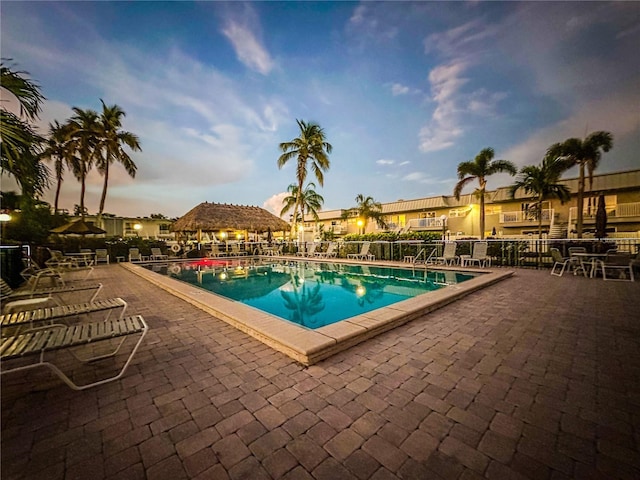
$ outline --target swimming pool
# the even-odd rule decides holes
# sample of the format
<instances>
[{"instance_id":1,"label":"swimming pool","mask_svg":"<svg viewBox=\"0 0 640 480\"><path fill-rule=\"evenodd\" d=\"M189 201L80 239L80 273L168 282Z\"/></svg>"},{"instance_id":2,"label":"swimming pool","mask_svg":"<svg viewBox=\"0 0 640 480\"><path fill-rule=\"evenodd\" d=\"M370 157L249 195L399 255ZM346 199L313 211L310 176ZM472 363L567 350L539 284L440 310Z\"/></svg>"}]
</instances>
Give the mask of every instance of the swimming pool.
<instances>
[{"instance_id":1,"label":"swimming pool","mask_svg":"<svg viewBox=\"0 0 640 480\"><path fill-rule=\"evenodd\" d=\"M475 277L478 273L429 271L376 266L294 260L277 260L267 261L263 259L232 260L203 259L169 265L158 268L159 272L233 300L269 313L307 328L316 329L451 285L460 283ZM144 267L154 269L152 263Z\"/></svg>"},{"instance_id":2,"label":"swimming pool","mask_svg":"<svg viewBox=\"0 0 640 480\"><path fill-rule=\"evenodd\" d=\"M263 343L305 365L312 365L337 353L413 320L429 322L429 313L476 291L510 277L515 271L504 269L464 269L469 272L482 274L461 283L453 283L457 270L447 267L417 266L413 269L417 277L432 271L439 272L436 282L449 284L445 287L404 300L321 327L313 329L302 326L274 315L226 298L168 275L182 270L181 263L156 262L145 267L137 263L124 262L117 265L143 278L160 288L210 314L213 321L223 321ZM236 264L238 260L215 259L202 261L199 274L207 276L206 269L220 267L227 263L227 269ZM389 266L384 262L360 262L360 267ZM341 259L340 263L356 265L358 262ZM323 262L329 264L334 261L328 260Z\"/></svg>"}]
</instances>

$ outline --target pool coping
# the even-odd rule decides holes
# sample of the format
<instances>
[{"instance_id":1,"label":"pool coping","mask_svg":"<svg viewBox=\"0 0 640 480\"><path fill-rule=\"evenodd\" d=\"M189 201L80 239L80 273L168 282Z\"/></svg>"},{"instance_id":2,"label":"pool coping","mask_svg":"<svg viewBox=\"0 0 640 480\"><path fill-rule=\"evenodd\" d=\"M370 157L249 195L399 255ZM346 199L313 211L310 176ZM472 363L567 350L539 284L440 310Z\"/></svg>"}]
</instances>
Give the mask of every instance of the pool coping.
<instances>
[{"instance_id":1,"label":"pool coping","mask_svg":"<svg viewBox=\"0 0 640 480\"><path fill-rule=\"evenodd\" d=\"M402 263L373 261L365 265L389 267L478 272L483 274L459 284L452 285L329 325L314 330L289 322L278 317L161 274L156 273L135 263L119 263L120 266L236 328L305 365L311 365L369 339L413 320L457 300L462 297L512 276L516 271L488 268L482 269L416 265L412 266ZM277 257L264 257L269 259L304 260L303 258ZM363 264L339 259L333 263Z\"/></svg>"}]
</instances>

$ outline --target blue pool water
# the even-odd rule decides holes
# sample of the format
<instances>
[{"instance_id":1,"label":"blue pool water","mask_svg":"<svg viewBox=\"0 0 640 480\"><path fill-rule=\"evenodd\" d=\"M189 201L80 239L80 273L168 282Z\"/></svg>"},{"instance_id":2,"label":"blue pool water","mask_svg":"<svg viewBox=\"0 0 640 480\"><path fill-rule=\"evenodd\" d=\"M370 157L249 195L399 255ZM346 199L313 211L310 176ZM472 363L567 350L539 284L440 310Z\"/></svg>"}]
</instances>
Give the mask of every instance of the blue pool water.
<instances>
[{"instance_id":1,"label":"blue pool water","mask_svg":"<svg viewBox=\"0 0 640 480\"><path fill-rule=\"evenodd\" d=\"M463 272L403 269L363 265L353 265L307 261L226 260L202 259L188 262L146 266L151 269L189 283L225 297L259 309L287 320L312 329L321 327L453 284L473 278L475 274Z\"/></svg>"}]
</instances>

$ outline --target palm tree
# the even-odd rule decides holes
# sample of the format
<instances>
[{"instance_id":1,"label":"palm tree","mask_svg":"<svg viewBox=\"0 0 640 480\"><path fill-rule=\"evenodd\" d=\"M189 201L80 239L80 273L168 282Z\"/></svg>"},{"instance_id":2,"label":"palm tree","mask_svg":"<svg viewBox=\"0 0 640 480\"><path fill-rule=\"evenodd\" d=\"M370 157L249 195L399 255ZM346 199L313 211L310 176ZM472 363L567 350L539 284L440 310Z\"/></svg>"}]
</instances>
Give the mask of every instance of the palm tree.
<instances>
[{"instance_id":1,"label":"palm tree","mask_svg":"<svg viewBox=\"0 0 640 480\"><path fill-rule=\"evenodd\" d=\"M587 168L589 179L589 187L592 187L593 174L602 156L602 152L607 152L613 148L613 137L611 133L604 131L591 132L583 141L577 138L570 138L561 143L557 143L548 148L547 154L551 156L559 157L568 161L569 167L579 165L579 176L577 198L577 217L576 230L578 238L582 238L585 182L585 167Z\"/></svg>"},{"instance_id":2,"label":"palm tree","mask_svg":"<svg viewBox=\"0 0 640 480\"><path fill-rule=\"evenodd\" d=\"M295 184L290 184L287 190L289 193L283 200L283 208L280 213L280 216L282 216L296 205L296 202L300 201L302 206L303 213L307 214L311 214L316 221L319 220L318 212L321 208L324 202L324 198L315 191L315 184L311 181L304 189L301 195L298 195L298 186ZM299 220L304 222L304 217Z\"/></svg>"},{"instance_id":3,"label":"palm tree","mask_svg":"<svg viewBox=\"0 0 640 480\"><path fill-rule=\"evenodd\" d=\"M283 154L279 157L277 162L278 168L282 168L290 159L297 159L296 173L298 197L294 206L292 232L296 231L296 223L298 218L304 218L304 210L302 204L302 198L303 186L306 181L308 162L311 162L310 166L320 186L323 186L324 178L323 173L329 169L330 163L328 155L332 150L332 146L328 143L323 129L317 124L312 122L306 123L301 120L296 120L300 130L300 136L288 142L281 143L279 147Z\"/></svg>"},{"instance_id":4,"label":"palm tree","mask_svg":"<svg viewBox=\"0 0 640 480\"><path fill-rule=\"evenodd\" d=\"M49 170L40 160L38 155L40 146L44 139L38 135L29 122L37 119L41 109L41 104L44 99L37 84L27 78L28 72L15 71L11 68L0 63L0 83L3 89L10 93L17 99L20 109L20 116L8 111L4 106L0 106L0 154L0 169L13 176L20 186L25 200L42 194L49 182ZM19 118L24 116L26 120Z\"/></svg>"},{"instance_id":5,"label":"palm tree","mask_svg":"<svg viewBox=\"0 0 640 480\"><path fill-rule=\"evenodd\" d=\"M565 171L567 166L565 161L560 158L547 155L543 160L541 166L527 166L522 168L519 176L516 181L510 188L511 199L513 198L518 190L522 189L526 195L533 195L536 200L532 208L538 219L538 226L539 238L542 238L542 203L547 200L553 198L558 198L563 204L570 199L570 191L566 185L559 183L561 175Z\"/></svg>"},{"instance_id":6,"label":"palm tree","mask_svg":"<svg viewBox=\"0 0 640 480\"><path fill-rule=\"evenodd\" d=\"M491 148L485 148L477 155L473 161L469 161L461 162L457 168L457 173L459 181L454 188L454 197L459 200L463 188L469 183L477 179L479 183L479 188L474 192L480 199L480 229L481 239L484 239L485 231L485 215L484 200L487 182L486 177L497 173L506 172L513 176L517 174L517 169L512 162L505 160L494 160L494 150Z\"/></svg>"},{"instance_id":7,"label":"palm tree","mask_svg":"<svg viewBox=\"0 0 640 480\"><path fill-rule=\"evenodd\" d=\"M383 229L387 228L382 211L382 205L370 196L365 197L363 194L358 194L355 199L357 206L343 212L342 217L344 219L355 217L362 219L365 227L369 219L375 220L378 226Z\"/></svg>"},{"instance_id":8,"label":"palm tree","mask_svg":"<svg viewBox=\"0 0 640 480\"><path fill-rule=\"evenodd\" d=\"M71 163L71 167L75 177L81 182L81 189L79 209L80 215L83 216L86 211L84 203L84 199L86 191L86 177L91 169L96 159L98 152L99 125L98 120L98 114L94 111L89 109L83 110L77 107L72 107L75 114L69 121L68 125L71 142L70 147L73 153L70 157Z\"/></svg>"},{"instance_id":9,"label":"palm tree","mask_svg":"<svg viewBox=\"0 0 640 480\"><path fill-rule=\"evenodd\" d=\"M120 130L122 123L121 118L127 115L117 104L109 107L101 100L103 110L100 116L98 129L99 131L99 140L98 151L96 157L96 165L98 170L104 177L103 189L100 202L98 214L98 222L99 224L104 208L109 178L109 167L111 163L118 162L122 164L129 175L134 178L136 173L137 167L128 154L123 150L124 144L134 151L141 151L139 140L137 136L130 132Z\"/></svg>"},{"instance_id":10,"label":"palm tree","mask_svg":"<svg viewBox=\"0 0 640 480\"><path fill-rule=\"evenodd\" d=\"M53 124L49 123L49 134L46 141L46 145L41 157L47 159L54 161L54 170L57 184L54 205L54 212L58 213L59 200L65 166L70 165L72 152L69 147L69 136L70 130L68 124L62 125L56 120Z\"/></svg>"}]
</instances>

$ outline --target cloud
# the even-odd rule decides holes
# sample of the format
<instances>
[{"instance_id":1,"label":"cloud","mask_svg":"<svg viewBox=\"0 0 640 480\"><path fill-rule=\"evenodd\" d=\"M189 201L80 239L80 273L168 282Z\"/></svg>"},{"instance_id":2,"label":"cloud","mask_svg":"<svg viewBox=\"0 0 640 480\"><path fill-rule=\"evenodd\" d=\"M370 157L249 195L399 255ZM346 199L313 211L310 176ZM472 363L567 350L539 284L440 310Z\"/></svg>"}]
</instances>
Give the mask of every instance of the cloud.
<instances>
[{"instance_id":1,"label":"cloud","mask_svg":"<svg viewBox=\"0 0 640 480\"><path fill-rule=\"evenodd\" d=\"M376 161L376 164L385 166L392 165L396 162L393 160L380 159Z\"/></svg>"},{"instance_id":2,"label":"cloud","mask_svg":"<svg viewBox=\"0 0 640 480\"><path fill-rule=\"evenodd\" d=\"M391 87L392 95L395 96L408 94L410 90L409 87L397 83L393 83Z\"/></svg>"},{"instance_id":3,"label":"cloud","mask_svg":"<svg viewBox=\"0 0 640 480\"><path fill-rule=\"evenodd\" d=\"M399 32L399 28L388 25L389 12L385 11L382 15L378 14L377 10L386 8L384 3L376 4L372 3L368 5L360 4L354 10L349 20L347 27L347 32L353 34L357 40L358 48L363 48L373 43L387 42L396 38ZM380 22L377 17L384 18L387 22Z\"/></svg>"},{"instance_id":4,"label":"cloud","mask_svg":"<svg viewBox=\"0 0 640 480\"><path fill-rule=\"evenodd\" d=\"M419 134L420 148L421 152L430 152L445 149L453 145L456 138L463 134L463 130L459 124L458 115L461 109L458 103L458 95L461 88L469 81L461 75L468 66L463 62L453 62L448 64L440 65L431 70L429 76L432 98L436 105L432 115L431 121L421 128Z\"/></svg>"},{"instance_id":5,"label":"cloud","mask_svg":"<svg viewBox=\"0 0 640 480\"><path fill-rule=\"evenodd\" d=\"M262 207L266 210L272 213L277 216L280 216L281 211L283 207L284 202L284 198L290 195L286 192L282 192L273 195L264 202Z\"/></svg>"},{"instance_id":6,"label":"cloud","mask_svg":"<svg viewBox=\"0 0 640 480\"><path fill-rule=\"evenodd\" d=\"M249 27L239 24L231 19L222 30L223 34L229 39L236 52L238 59L249 68L265 75L269 74L273 68L274 63L264 46L258 41Z\"/></svg>"}]
</instances>

